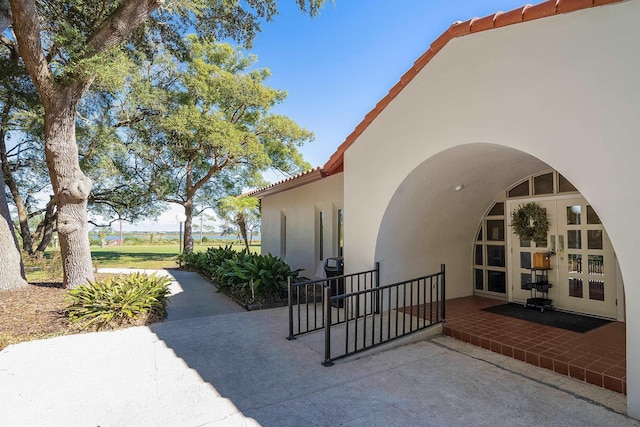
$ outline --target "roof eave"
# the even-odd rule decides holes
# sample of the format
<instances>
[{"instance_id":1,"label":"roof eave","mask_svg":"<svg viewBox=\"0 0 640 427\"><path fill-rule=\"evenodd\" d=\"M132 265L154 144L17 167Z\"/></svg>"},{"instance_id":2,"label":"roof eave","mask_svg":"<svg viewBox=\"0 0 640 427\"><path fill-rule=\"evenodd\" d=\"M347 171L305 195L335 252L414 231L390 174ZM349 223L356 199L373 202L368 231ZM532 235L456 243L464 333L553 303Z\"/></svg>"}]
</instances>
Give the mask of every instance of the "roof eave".
<instances>
[{"instance_id":1,"label":"roof eave","mask_svg":"<svg viewBox=\"0 0 640 427\"><path fill-rule=\"evenodd\" d=\"M247 193L248 196L260 198L275 194L312 183L318 181L327 176L324 170L320 168L317 168L310 171L260 189Z\"/></svg>"}]
</instances>

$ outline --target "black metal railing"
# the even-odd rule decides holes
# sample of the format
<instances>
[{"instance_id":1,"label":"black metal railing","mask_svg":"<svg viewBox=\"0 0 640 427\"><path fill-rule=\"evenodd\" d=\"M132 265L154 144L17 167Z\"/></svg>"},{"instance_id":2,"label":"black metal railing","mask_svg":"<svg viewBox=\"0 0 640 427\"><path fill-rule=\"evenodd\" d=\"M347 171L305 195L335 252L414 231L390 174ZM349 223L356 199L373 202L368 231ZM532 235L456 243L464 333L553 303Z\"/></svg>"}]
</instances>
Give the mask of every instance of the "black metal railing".
<instances>
[{"instance_id":1,"label":"black metal railing","mask_svg":"<svg viewBox=\"0 0 640 427\"><path fill-rule=\"evenodd\" d=\"M367 271L351 274L337 276L324 279L296 282L290 277L288 281L289 335L287 339L292 340L299 335L319 330L325 327L325 317L326 311L325 306L334 307L337 312L333 324L346 322L354 312L352 307L344 304L345 300L337 299L329 303L326 295L337 296L361 291L366 289L379 287L379 263L376 263L374 269Z\"/></svg>"},{"instance_id":2,"label":"black metal railing","mask_svg":"<svg viewBox=\"0 0 640 427\"><path fill-rule=\"evenodd\" d=\"M322 316L325 333L325 358L322 364L330 367L334 361L378 346L420 331L445 321L445 265L441 264L441 271L426 276L380 287L375 286L342 294L331 295L331 286L324 287L322 301L324 312ZM334 348L339 341L344 341L344 350Z\"/></svg>"}]
</instances>

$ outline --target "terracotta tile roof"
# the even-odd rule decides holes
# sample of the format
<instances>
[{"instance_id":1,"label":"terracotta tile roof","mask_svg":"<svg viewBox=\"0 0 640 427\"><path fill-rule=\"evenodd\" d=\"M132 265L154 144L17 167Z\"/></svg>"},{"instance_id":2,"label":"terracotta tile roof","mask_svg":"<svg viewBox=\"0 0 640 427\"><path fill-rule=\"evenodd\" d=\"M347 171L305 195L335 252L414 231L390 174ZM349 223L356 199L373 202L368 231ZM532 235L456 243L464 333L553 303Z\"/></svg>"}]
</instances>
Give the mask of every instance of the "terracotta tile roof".
<instances>
[{"instance_id":1,"label":"terracotta tile roof","mask_svg":"<svg viewBox=\"0 0 640 427\"><path fill-rule=\"evenodd\" d=\"M463 22L458 21L454 23L441 35L431 43L430 48L419 57L412 66L391 89L385 97L372 109L338 148L325 165L305 172L263 188L249 192L249 196L260 197L294 188L344 171L343 154L376 118L431 60L450 40L475 33L556 15L608 4L621 2L626 0L550 0L534 5L528 4L516 9L506 12L500 12L481 18L473 18Z\"/></svg>"},{"instance_id":2,"label":"terracotta tile roof","mask_svg":"<svg viewBox=\"0 0 640 427\"><path fill-rule=\"evenodd\" d=\"M262 197L268 195L273 194L294 188L319 180L326 176L324 170L319 167L309 170L283 180L262 188L245 193L246 196L253 197Z\"/></svg>"},{"instance_id":3,"label":"terracotta tile roof","mask_svg":"<svg viewBox=\"0 0 640 427\"><path fill-rule=\"evenodd\" d=\"M337 149L322 169L327 176L343 171L343 156L345 152L374 120L450 40L455 38L510 25L593 7L614 3L618 3L626 0L551 0L535 5L526 5L508 12L499 12L483 18L473 18L463 22L457 21L431 44L429 49L418 58L410 69L402 76L400 80L376 106L366 115L364 119Z\"/></svg>"}]
</instances>

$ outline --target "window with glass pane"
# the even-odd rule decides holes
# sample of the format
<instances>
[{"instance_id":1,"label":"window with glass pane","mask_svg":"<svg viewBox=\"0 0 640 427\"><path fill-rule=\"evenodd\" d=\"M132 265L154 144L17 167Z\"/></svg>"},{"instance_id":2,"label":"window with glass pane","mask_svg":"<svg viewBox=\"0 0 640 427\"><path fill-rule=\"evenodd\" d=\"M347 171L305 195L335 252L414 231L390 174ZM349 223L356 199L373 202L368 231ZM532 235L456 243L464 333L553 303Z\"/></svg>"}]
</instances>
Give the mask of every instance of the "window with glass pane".
<instances>
[{"instance_id":1,"label":"window with glass pane","mask_svg":"<svg viewBox=\"0 0 640 427\"><path fill-rule=\"evenodd\" d=\"M337 215L338 235L338 256L343 256L344 240L344 214L343 209L338 209Z\"/></svg>"},{"instance_id":2,"label":"window with glass pane","mask_svg":"<svg viewBox=\"0 0 640 427\"><path fill-rule=\"evenodd\" d=\"M530 269L531 267L531 253L527 252L521 252L520 255L520 268L525 269Z\"/></svg>"},{"instance_id":3,"label":"window with glass pane","mask_svg":"<svg viewBox=\"0 0 640 427\"><path fill-rule=\"evenodd\" d=\"M493 271L487 271L488 277L488 285L487 287L488 291L492 292L505 293L506 291L506 276L505 272Z\"/></svg>"},{"instance_id":4,"label":"window with glass pane","mask_svg":"<svg viewBox=\"0 0 640 427\"><path fill-rule=\"evenodd\" d=\"M319 227L318 234L318 249L319 259L320 261L324 260L324 212L320 211L318 217L318 224L319 222L318 229Z\"/></svg>"},{"instance_id":5,"label":"window with glass pane","mask_svg":"<svg viewBox=\"0 0 640 427\"><path fill-rule=\"evenodd\" d=\"M483 249L482 245L475 245L475 265L483 265Z\"/></svg>"},{"instance_id":6,"label":"window with glass pane","mask_svg":"<svg viewBox=\"0 0 640 427\"><path fill-rule=\"evenodd\" d=\"M533 178L534 190L534 194L536 195L549 194L553 194L553 173L550 173L542 175Z\"/></svg>"},{"instance_id":7,"label":"window with glass pane","mask_svg":"<svg viewBox=\"0 0 640 427\"><path fill-rule=\"evenodd\" d=\"M604 290L604 282L596 280L589 280L589 299L592 300L605 301Z\"/></svg>"},{"instance_id":8,"label":"window with glass pane","mask_svg":"<svg viewBox=\"0 0 640 427\"><path fill-rule=\"evenodd\" d=\"M510 190L508 192L508 197L512 198L513 197L518 197L529 196L529 180L527 180L523 182L514 187Z\"/></svg>"},{"instance_id":9,"label":"window with glass pane","mask_svg":"<svg viewBox=\"0 0 640 427\"><path fill-rule=\"evenodd\" d=\"M475 289L478 290L484 290L484 271L480 269L476 269L474 270L475 274Z\"/></svg>"},{"instance_id":10,"label":"window with glass pane","mask_svg":"<svg viewBox=\"0 0 640 427\"><path fill-rule=\"evenodd\" d=\"M567 247L570 249L581 249L581 230L567 230Z\"/></svg>"},{"instance_id":11,"label":"window with glass pane","mask_svg":"<svg viewBox=\"0 0 640 427\"><path fill-rule=\"evenodd\" d=\"M281 218L280 241L280 253L282 258L286 258L286 250L287 232L287 228L286 213L283 211L281 211Z\"/></svg>"},{"instance_id":12,"label":"window with glass pane","mask_svg":"<svg viewBox=\"0 0 640 427\"><path fill-rule=\"evenodd\" d=\"M487 234L487 241L504 241L505 232L504 227L504 220L486 220Z\"/></svg>"},{"instance_id":13,"label":"window with glass pane","mask_svg":"<svg viewBox=\"0 0 640 427\"><path fill-rule=\"evenodd\" d=\"M571 206L566 208L567 214L567 225L580 225L581 223L581 206Z\"/></svg>"},{"instance_id":14,"label":"window with glass pane","mask_svg":"<svg viewBox=\"0 0 640 427\"><path fill-rule=\"evenodd\" d=\"M603 244L602 231L600 230L587 230L588 245L588 249L603 249Z\"/></svg>"},{"instance_id":15,"label":"window with glass pane","mask_svg":"<svg viewBox=\"0 0 640 427\"><path fill-rule=\"evenodd\" d=\"M575 186L570 182L562 175L558 173L558 180L559 192L576 192L577 190Z\"/></svg>"},{"instance_id":16,"label":"window with glass pane","mask_svg":"<svg viewBox=\"0 0 640 427\"><path fill-rule=\"evenodd\" d=\"M520 238L520 247L526 248L531 247L531 241L529 240L521 240Z\"/></svg>"},{"instance_id":17,"label":"window with glass pane","mask_svg":"<svg viewBox=\"0 0 640 427\"><path fill-rule=\"evenodd\" d=\"M583 296L583 280L578 278L569 278L569 296L582 298Z\"/></svg>"},{"instance_id":18,"label":"window with glass pane","mask_svg":"<svg viewBox=\"0 0 640 427\"><path fill-rule=\"evenodd\" d=\"M548 246L548 239L545 238L545 239L538 242L536 242L536 248L547 248Z\"/></svg>"},{"instance_id":19,"label":"window with glass pane","mask_svg":"<svg viewBox=\"0 0 640 427\"><path fill-rule=\"evenodd\" d=\"M487 265L492 266L501 267L505 267L505 247L503 246L491 245L487 245Z\"/></svg>"},{"instance_id":20,"label":"window with glass pane","mask_svg":"<svg viewBox=\"0 0 640 427\"><path fill-rule=\"evenodd\" d=\"M604 257L601 255L588 255L588 273L591 275L604 275Z\"/></svg>"},{"instance_id":21,"label":"window with glass pane","mask_svg":"<svg viewBox=\"0 0 640 427\"><path fill-rule=\"evenodd\" d=\"M531 283L531 274L529 273L522 273L520 274L521 278L521 289L525 289L529 291L530 287L526 286Z\"/></svg>"},{"instance_id":22,"label":"window with glass pane","mask_svg":"<svg viewBox=\"0 0 640 427\"><path fill-rule=\"evenodd\" d=\"M491 210L489 212L487 216L503 216L504 214L504 203L500 202L499 203L495 203Z\"/></svg>"},{"instance_id":23,"label":"window with glass pane","mask_svg":"<svg viewBox=\"0 0 640 427\"><path fill-rule=\"evenodd\" d=\"M477 239L477 241L482 241L483 239L483 229L481 225L480 228L478 232Z\"/></svg>"},{"instance_id":24,"label":"window with glass pane","mask_svg":"<svg viewBox=\"0 0 640 427\"><path fill-rule=\"evenodd\" d=\"M601 222L599 217L594 210L590 205L587 205L587 224L601 224Z\"/></svg>"},{"instance_id":25,"label":"window with glass pane","mask_svg":"<svg viewBox=\"0 0 640 427\"><path fill-rule=\"evenodd\" d=\"M568 254L568 272L570 273L574 273L581 274L582 272L582 255L580 254Z\"/></svg>"}]
</instances>

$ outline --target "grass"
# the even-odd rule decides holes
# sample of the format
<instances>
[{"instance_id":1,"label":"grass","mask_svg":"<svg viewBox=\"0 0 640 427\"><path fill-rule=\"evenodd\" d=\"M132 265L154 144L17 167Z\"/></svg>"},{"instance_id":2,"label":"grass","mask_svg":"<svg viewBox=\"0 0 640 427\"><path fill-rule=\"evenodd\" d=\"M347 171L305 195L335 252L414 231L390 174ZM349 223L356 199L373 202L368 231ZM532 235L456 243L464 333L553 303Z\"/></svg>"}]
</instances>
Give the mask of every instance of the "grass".
<instances>
[{"instance_id":1,"label":"grass","mask_svg":"<svg viewBox=\"0 0 640 427\"><path fill-rule=\"evenodd\" d=\"M102 248L96 247L92 247L92 257L98 268L130 268L153 269L173 268L178 267L177 260L177 255L179 252L178 244L146 245L125 245L119 246L111 246ZM210 244L194 245L194 252L203 251L210 247L217 247L222 245L215 243ZM260 246L251 246L251 250L260 254ZM243 249L244 245L233 245L234 249L239 251Z\"/></svg>"},{"instance_id":2,"label":"grass","mask_svg":"<svg viewBox=\"0 0 640 427\"><path fill-rule=\"evenodd\" d=\"M179 251L179 246L177 242L173 244L159 244L108 246L103 248L96 246L91 246L92 256L95 267L100 268L124 268L155 269L174 268L178 267L177 258ZM43 260L33 260L25 263L27 279L30 283L37 282L54 282L61 281L62 273L59 257L59 253L47 251ZM224 244L216 243L202 244L195 244L194 251L205 251L210 247L224 246ZM250 250L259 254L261 249L259 245L253 245ZM242 245L232 245L235 250L240 251L245 247Z\"/></svg>"}]
</instances>

